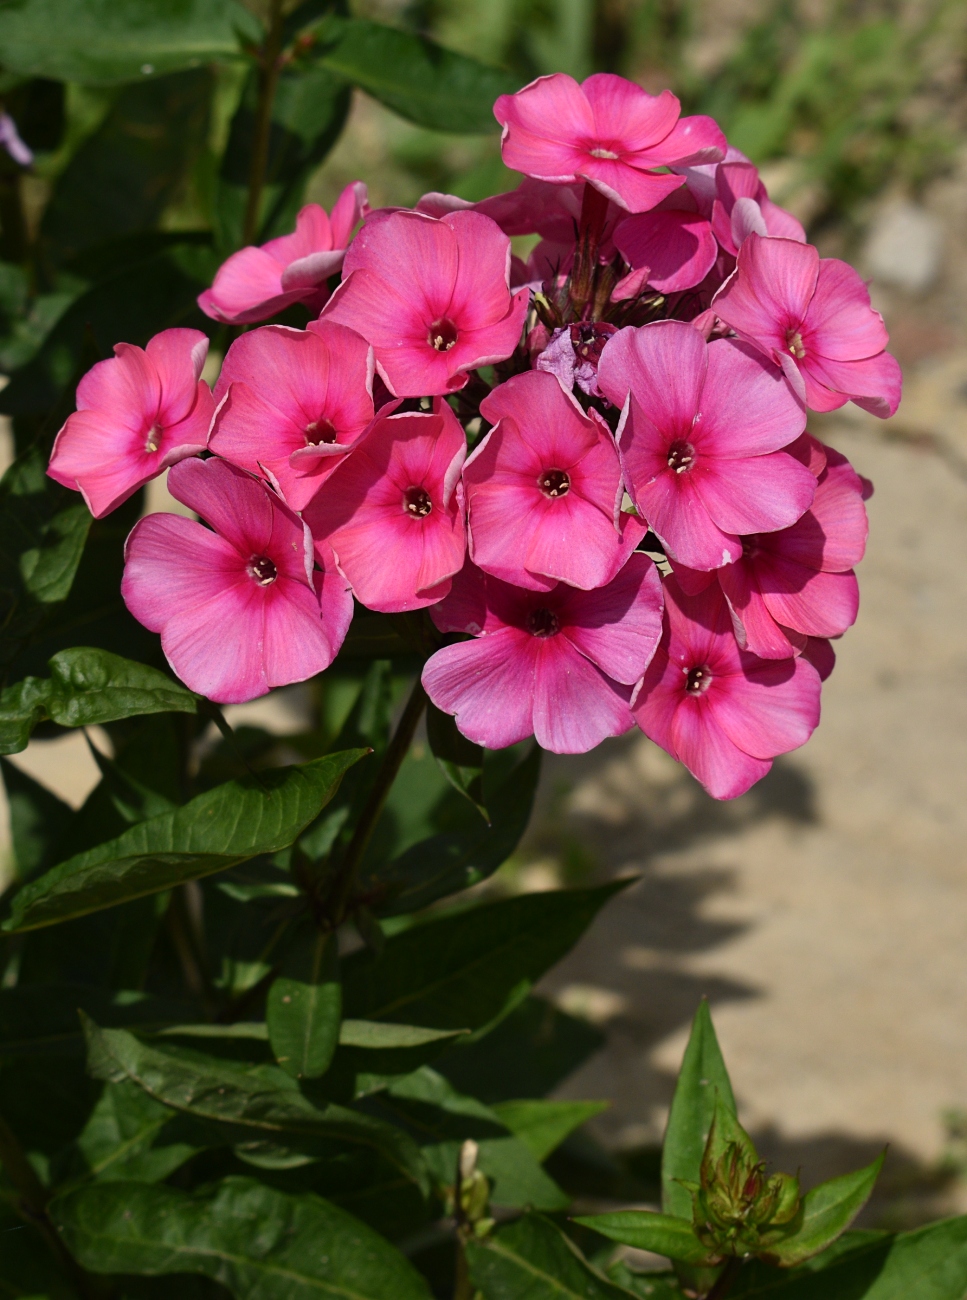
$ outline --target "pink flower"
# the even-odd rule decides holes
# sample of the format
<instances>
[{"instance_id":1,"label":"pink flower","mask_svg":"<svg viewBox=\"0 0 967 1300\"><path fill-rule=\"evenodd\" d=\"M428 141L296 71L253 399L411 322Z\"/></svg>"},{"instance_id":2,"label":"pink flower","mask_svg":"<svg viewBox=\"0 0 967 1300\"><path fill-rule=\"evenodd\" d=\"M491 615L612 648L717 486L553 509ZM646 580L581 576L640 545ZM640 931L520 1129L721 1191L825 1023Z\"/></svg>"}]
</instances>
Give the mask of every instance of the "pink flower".
<instances>
[{"instance_id":1,"label":"pink flower","mask_svg":"<svg viewBox=\"0 0 967 1300\"><path fill-rule=\"evenodd\" d=\"M778 659L805 652L808 639L841 636L855 620L860 597L853 568L863 557L868 529L862 482L843 455L809 438L819 457L816 495L809 510L788 529L742 537L743 554L736 562L716 570L714 574L698 573L676 566L676 576L685 592L695 593L717 579L737 622L736 630L744 647L762 658ZM817 464L816 452L809 457Z\"/></svg>"},{"instance_id":2,"label":"pink flower","mask_svg":"<svg viewBox=\"0 0 967 1300\"><path fill-rule=\"evenodd\" d=\"M561 584L545 592L526 591L485 574L468 562L445 601L430 611L435 624L443 632L470 632L476 639L443 647L425 664L422 680L430 698L441 710L455 715L458 728L472 741L498 750L533 734L542 747L557 753L587 752L608 736L622 734L633 724L628 703L652 656L661 633L662 592L657 572L648 557L636 552L609 585L585 592Z\"/></svg>"},{"instance_id":3,"label":"pink flower","mask_svg":"<svg viewBox=\"0 0 967 1300\"><path fill-rule=\"evenodd\" d=\"M666 321L620 331L605 347L599 367L599 385L610 401L621 406L630 397L617 437L627 487L638 510L665 545L670 557L693 568L709 570L737 560L742 553L741 534L786 528L804 513L815 495L815 478L795 459L782 450L802 432L806 415L780 373L745 345L728 339L708 344L690 323Z\"/></svg>"},{"instance_id":4,"label":"pink flower","mask_svg":"<svg viewBox=\"0 0 967 1300\"><path fill-rule=\"evenodd\" d=\"M566 185L584 179L631 213L649 210L682 184L680 176L657 173L652 169L720 160L728 145L713 119L700 116L680 119L680 101L667 89L655 98L619 75L596 73L580 84L564 73L540 77L515 94L499 96L493 112L503 127L502 150L505 165L534 178Z\"/></svg>"},{"instance_id":5,"label":"pink flower","mask_svg":"<svg viewBox=\"0 0 967 1300\"><path fill-rule=\"evenodd\" d=\"M215 404L207 384L199 379L209 345L209 339L198 330L174 328L155 335L144 350L128 343L115 344L115 357L95 364L80 381L76 396L77 411L69 417L57 435L47 473L59 483L81 492L93 515L99 519L117 507L147 482L178 461L205 449Z\"/></svg>"},{"instance_id":6,"label":"pink flower","mask_svg":"<svg viewBox=\"0 0 967 1300\"><path fill-rule=\"evenodd\" d=\"M377 365L391 391L402 398L450 393L464 386L472 369L507 358L519 342L530 295L525 289L512 296L509 289L510 241L491 219L475 212L454 212L438 220L412 212L398 211L365 224L346 256L345 280L323 311L323 317L353 328L374 346Z\"/></svg>"},{"instance_id":7,"label":"pink flower","mask_svg":"<svg viewBox=\"0 0 967 1300\"><path fill-rule=\"evenodd\" d=\"M219 268L212 286L198 297L199 306L211 318L231 324L251 323L266 320L297 301L319 310L328 295L325 281L340 271L353 229L368 210L366 185L356 181L344 189L334 207L330 218L318 204L305 205L298 213L295 233L276 238L259 247L248 246L235 253Z\"/></svg>"},{"instance_id":8,"label":"pink flower","mask_svg":"<svg viewBox=\"0 0 967 1300\"><path fill-rule=\"evenodd\" d=\"M712 208L712 228L723 249L734 256L749 233L790 239L802 243L806 242L805 231L796 218L771 201L754 165L747 162L725 162L715 169L716 196Z\"/></svg>"},{"instance_id":9,"label":"pink flower","mask_svg":"<svg viewBox=\"0 0 967 1300\"><path fill-rule=\"evenodd\" d=\"M138 522L126 542L122 595L130 612L151 631L160 632L163 651L176 674L193 690L221 703L243 702L264 694L271 688L306 679L328 667L347 633L353 610L351 595L332 565L314 580L312 540L306 527L273 493L241 470L217 458L185 461L173 469L167 482L173 496L196 511L214 531L193 520L170 514L153 514Z\"/></svg>"},{"instance_id":10,"label":"pink flower","mask_svg":"<svg viewBox=\"0 0 967 1300\"><path fill-rule=\"evenodd\" d=\"M634 515L618 516L622 492L621 469L611 432L596 413L587 416L552 374L532 370L516 376L494 389L481 404L481 415L495 425L465 463L464 476L469 516L470 556L477 566L504 580L532 590L546 590L561 582L587 590L610 582L647 531Z\"/></svg>"},{"instance_id":11,"label":"pink flower","mask_svg":"<svg viewBox=\"0 0 967 1300\"><path fill-rule=\"evenodd\" d=\"M460 475L466 454L465 434L447 404L438 398L432 412L380 415L304 512L315 541L332 547L338 566L362 604L381 612L400 612L429 606L446 595L464 560L466 543Z\"/></svg>"},{"instance_id":12,"label":"pink flower","mask_svg":"<svg viewBox=\"0 0 967 1300\"><path fill-rule=\"evenodd\" d=\"M819 722L821 677L806 657L766 661L738 648L727 603L715 583L694 597L685 595L673 577L665 581L665 631L634 704L634 715L644 733L687 767L716 799L736 798L770 770L772 757L803 745Z\"/></svg>"},{"instance_id":13,"label":"pink flower","mask_svg":"<svg viewBox=\"0 0 967 1300\"><path fill-rule=\"evenodd\" d=\"M821 259L815 247L788 239L764 238L752 232L739 249L737 270L714 298L714 311L742 337L781 365L793 388L814 411L835 410L849 400L883 419L895 412L900 401L901 375L897 361L884 350L889 338L880 314L872 309L867 287L855 270L836 258Z\"/></svg>"},{"instance_id":14,"label":"pink flower","mask_svg":"<svg viewBox=\"0 0 967 1300\"><path fill-rule=\"evenodd\" d=\"M617 331L617 327L606 322L583 322L558 328L548 337L546 345L534 361L535 369L555 375L564 389L570 392L576 384L586 394L596 397L603 397L597 381L597 369L604 346Z\"/></svg>"},{"instance_id":15,"label":"pink flower","mask_svg":"<svg viewBox=\"0 0 967 1300\"><path fill-rule=\"evenodd\" d=\"M331 321L310 322L305 332L281 326L267 326L244 334L230 346L214 392L219 403L210 440L211 450L252 473L267 477L294 510L302 511L374 417L373 388L374 361L372 349L358 334Z\"/></svg>"},{"instance_id":16,"label":"pink flower","mask_svg":"<svg viewBox=\"0 0 967 1300\"><path fill-rule=\"evenodd\" d=\"M619 283L612 296L614 300L637 295L647 283L664 294L691 288L701 282L714 266L718 253L718 247L709 222L694 211L666 208L628 217L619 224L614 234L614 243L632 270L632 274Z\"/></svg>"}]
</instances>

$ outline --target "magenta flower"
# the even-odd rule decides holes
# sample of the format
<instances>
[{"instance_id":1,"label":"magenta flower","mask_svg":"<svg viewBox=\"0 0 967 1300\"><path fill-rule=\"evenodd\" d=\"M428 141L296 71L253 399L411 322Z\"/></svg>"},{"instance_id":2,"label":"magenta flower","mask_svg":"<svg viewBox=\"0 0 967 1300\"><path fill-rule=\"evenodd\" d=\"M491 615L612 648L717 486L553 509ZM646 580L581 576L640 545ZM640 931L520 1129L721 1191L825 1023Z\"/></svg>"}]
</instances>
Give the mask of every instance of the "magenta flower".
<instances>
[{"instance_id":1,"label":"magenta flower","mask_svg":"<svg viewBox=\"0 0 967 1300\"><path fill-rule=\"evenodd\" d=\"M737 560L742 553L741 534L770 531L791 525L807 510L815 494L815 477L796 459L782 450L802 433L806 415L778 369L763 361L751 348L729 339L708 344L690 323L665 321L620 331L605 347L597 372L601 389L615 406L630 401L619 426L618 439L625 480L637 510L663 542L670 557L693 568L709 570Z\"/></svg>"},{"instance_id":2,"label":"magenta flower","mask_svg":"<svg viewBox=\"0 0 967 1300\"><path fill-rule=\"evenodd\" d=\"M249 245L235 253L219 268L211 287L198 297L199 306L211 318L231 324L251 323L266 320L296 302L304 302L312 309L319 310L328 296L326 280L340 271L354 227L368 211L366 185L355 181L345 188L333 208L330 218L318 204L307 204L298 213L295 233L276 238L259 247Z\"/></svg>"},{"instance_id":3,"label":"magenta flower","mask_svg":"<svg viewBox=\"0 0 967 1300\"><path fill-rule=\"evenodd\" d=\"M634 514L618 515L623 488L620 465L611 432L596 413L587 416L551 373L532 371L515 376L492 391L481 404L481 414L495 425L465 463L464 477L469 517L469 551L475 565L508 582L534 590L547 590L559 581L585 590L606 585L615 575L647 531Z\"/></svg>"},{"instance_id":4,"label":"magenta flower","mask_svg":"<svg viewBox=\"0 0 967 1300\"><path fill-rule=\"evenodd\" d=\"M77 411L70 415L56 437L47 473L62 485L80 491L93 515L99 519L116 508L147 482L178 461L205 449L215 404L207 384L199 379L209 345L209 339L198 330L173 328L152 337L145 350L125 342L114 345L115 357L95 364L79 383L76 396Z\"/></svg>"},{"instance_id":5,"label":"magenta flower","mask_svg":"<svg viewBox=\"0 0 967 1300\"><path fill-rule=\"evenodd\" d=\"M902 382L898 362L884 350L889 337L880 314L872 309L867 287L855 270L839 259L820 258L815 247L788 239L764 238L752 232L739 249L737 270L714 298L713 309L740 336L781 365L793 388L814 411L835 410L849 400L883 419L893 414L899 404Z\"/></svg>"},{"instance_id":6,"label":"magenta flower","mask_svg":"<svg viewBox=\"0 0 967 1300\"><path fill-rule=\"evenodd\" d=\"M561 73L539 78L515 94L499 96L493 111L503 127L502 152L505 165L534 178L566 185L584 179L631 213L649 210L682 184L681 176L658 173L653 169L717 161L725 156L727 144L718 126L707 116L680 118L680 102L669 90L653 97L630 81L609 73L596 73L579 85L571 76Z\"/></svg>"},{"instance_id":7,"label":"magenta flower","mask_svg":"<svg viewBox=\"0 0 967 1300\"><path fill-rule=\"evenodd\" d=\"M252 473L267 477L293 509L302 511L374 417L373 386L374 365L372 349L358 334L331 321L310 322L305 332L281 326L267 326L242 335L231 344L214 391L218 406L210 441L211 450Z\"/></svg>"},{"instance_id":8,"label":"magenta flower","mask_svg":"<svg viewBox=\"0 0 967 1300\"><path fill-rule=\"evenodd\" d=\"M470 632L476 639L447 646L432 656L423 670L422 682L433 703L456 717L458 729L472 741L497 750L534 734L541 747L557 753L586 753L608 736L623 734L633 723L628 703L654 652L661 633L662 593L657 571L648 557L636 552L608 585L586 592L561 584L545 592L525 591L483 573L469 562L454 582L450 595L430 613L441 632Z\"/></svg>"},{"instance_id":9,"label":"magenta flower","mask_svg":"<svg viewBox=\"0 0 967 1300\"><path fill-rule=\"evenodd\" d=\"M664 582L665 622L663 637L634 703L634 715L643 732L688 768L715 799L735 799L769 771L773 757L803 745L819 722L821 677L806 657L767 661L738 648L727 603L715 583L697 595L686 596L673 577Z\"/></svg>"},{"instance_id":10,"label":"magenta flower","mask_svg":"<svg viewBox=\"0 0 967 1300\"><path fill-rule=\"evenodd\" d=\"M509 289L510 241L492 220L476 212L456 211L438 220L412 212L395 211L365 224L346 256L344 281L323 311L323 319L335 321L357 331L374 347L377 365L390 390L400 398L452 393L466 384L469 370L507 358L519 341L529 301L527 289L512 296Z\"/></svg>"},{"instance_id":11,"label":"magenta flower","mask_svg":"<svg viewBox=\"0 0 967 1300\"><path fill-rule=\"evenodd\" d=\"M786 238L802 243L806 242L805 231L797 219L769 199L757 169L750 162L726 162L715 168L716 195L712 206L711 223L717 239L725 251L735 256L749 233Z\"/></svg>"},{"instance_id":12,"label":"magenta flower","mask_svg":"<svg viewBox=\"0 0 967 1300\"><path fill-rule=\"evenodd\" d=\"M466 547L461 473L466 453L466 435L447 404L438 398L431 412L401 413L379 416L303 513L317 543L331 546L338 565L361 603L376 611L399 612L426 607L448 594L452 578L463 565Z\"/></svg>"},{"instance_id":13,"label":"magenta flower","mask_svg":"<svg viewBox=\"0 0 967 1300\"><path fill-rule=\"evenodd\" d=\"M160 633L163 650L174 672L193 690L221 703L243 702L264 694L271 688L306 679L328 667L347 633L354 606L346 584L332 568L314 578L312 540L307 528L270 490L235 466L214 458L184 461L172 470L167 483L173 496L198 513L214 531L193 520L170 514L153 514L138 522L126 542L122 595L130 612L149 629Z\"/></svg>"},{"instance_id":14,"label":"magenta flower","mask_svg":"<svg viewBox=\"0 0 967 1300\"><path fill-rule=\"evenodd\" d=\"M636 295L647 284L664 293L676 292L698 285L713 268L718 254L717 242L708 221L697 212L676 208L657 210L626 217L614 231L614 243L633 272L617 285L612 296L616 300Z\"/></svg>"}]
</instances>

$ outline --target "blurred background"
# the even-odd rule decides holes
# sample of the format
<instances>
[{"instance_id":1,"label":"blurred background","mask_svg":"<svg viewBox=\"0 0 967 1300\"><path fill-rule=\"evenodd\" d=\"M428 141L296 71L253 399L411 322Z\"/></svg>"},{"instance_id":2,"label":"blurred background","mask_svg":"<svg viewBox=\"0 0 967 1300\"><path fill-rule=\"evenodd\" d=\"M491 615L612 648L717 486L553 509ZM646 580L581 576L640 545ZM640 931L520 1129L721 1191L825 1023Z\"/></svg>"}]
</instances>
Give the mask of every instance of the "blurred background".
<instances>
[{"instance_id":1,"label":"blurred background","mask_svg":"<svg viewBox=\"0 0 967 1300\"><path fill-rule=\"evenodd\" d=\"M872 3L789 0L357 0L355 13L419 31L527 79L550 71L623 73L653 92L670 85L688 111L714 114L733 143L759 165L772 197L798 215L823 255L848 258L868 277L905 373L905 398L895 419L883 423L852 407L811 421L811 430L846 453L875 486L859 623L837 647L838 668L824 690L822 725L807 747L777 762L770 776L734 804L715 804L683 770L636 732L581 758L548 758L537 816L521 850L489 887L509 892L637 873L641 881L618 898L546 987L561 1006L600 1030L602 1050L566 1084L565 1095L609 1099L596 1131L619 1164L647 1172L660 1134L691 1016L701 995L709 995L744 1120L767 1158L811 1181L856 1167L889 1141L892 1153L868 1222L902 1227L967 1206L967 5L960 0ZM307 197L329 206L348 180L366 180L373 205L412 202L432 188L476 199L517 183L500 162L498 136L446 136L409 125L357 91L345 134L310 183ZM80 734L33 742L14 761L78 807L97 780L97 769ZM293 688L228 714L284 733L299 726L306 707L305 690ZM163 225L191 227L196 175L170 193ZM83 134L108 108L88 91L72 100L73 126ZM0 819L0 856L10 859L6 807ZM157 483L148 509L165 508L165 488ZM43 167L37 168L36 204L44 203Z\"/></svg>"}]
</instances>

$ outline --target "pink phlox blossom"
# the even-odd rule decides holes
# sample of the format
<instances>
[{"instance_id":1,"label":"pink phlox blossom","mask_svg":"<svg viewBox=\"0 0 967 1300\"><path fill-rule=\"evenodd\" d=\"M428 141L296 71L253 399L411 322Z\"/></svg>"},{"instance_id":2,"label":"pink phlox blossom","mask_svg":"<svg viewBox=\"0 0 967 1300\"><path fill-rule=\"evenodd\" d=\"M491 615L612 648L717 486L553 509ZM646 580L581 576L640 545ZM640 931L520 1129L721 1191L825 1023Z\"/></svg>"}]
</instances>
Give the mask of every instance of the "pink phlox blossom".
<instances>
[{"instance_id":1,"label":"pink phlox blossom","mask_svg":"<svg viewBox=\"0 0 967 1300\"><path fill-rule=\"evenodd\" d=\"M675 173L657 173L654 169L723 159L727 146L719 127L708 117L680 118L680 101L667 89L656 98L622 77L597 72L579 85L571 76L561 73L539 78L515 94L499 96L493 112L503 127L502 152L505 165L534 178L566 185L584 179L631 213L649 210L683 183Z\"/></svg>"},{"instance_id":2,"label":"pink phlox blossom","mask_svg":"<svg viewBox=\"0 0 967 1300\"><path fill-rule=\"evenodd\" d=\"M718 169L721 165L736 163L752 165L749 158L733 146L729 145L721 162L698 164L685 167L674 167L673 170L684 178L687 192L695 203L696 210L710 220L717 193L716 180Z\"/></svg>"},{"instance_id":3,"label":"pink phlox blossom","mask_svg":"<svg viewBox=\"0 0 967 1300\"><path fill-rule=\"evenodd\" d=\"M367 187L361 182L353 182L342 191L329 217L318 204L308 204L299 211L294 233L273 239L261 246L248 246L233 254L219 269L211 287L198 297L199 306L209 317L230 324L254 323L265 320L297 302L304 302L311 311L320 310L328 296L326 281L340 271L355 226L368 211Z\"/></svg>"},{"instance_id":4,"label":"pink phlox blossom","mask_svg":"<svg viewBox=\"0 0 967 1300\"><path fill-rule=\"evenodd\" d=\"M749 162L727 162L717 166L715 175L716 191L711 218L712 229L723 249L734 256L749 233L786 238L802 243L806 242L805 230L797 219L769 199L757 169Z\"/></svg>"},{"instance_id":5,"label":"pink phlox blossom","mask_svg":"<svg viewBox=\"0 0 967 1300\"><path fill-rule=\"evenodd\" d=\"M323 311L323 317L353 328L374 346L377 366L391 391L399 397L438 395L455 391L466 384L469 370L507 358L519 342L530 296L526 288L512 296L509 289L510 241L492 220L476 212L454 212L438 220L417 213L398 211L363 226L346 256L344 281Z\"/></svg>"},{"instance_id":6,"label":"pink phlox blossom","mask_svg":"<svg viewBox=\"0 0 967 1300\"><path fill-rule=\"evenodd\" d=\"M254 474L266 477L297 512L305 507L374 418L373 386L374 366L373 349L356 332L330 321L315 321L302 331L280 326L267 326L242 334L229 348L214 392L218 406L210 441L211 450Z\"/></svg>"},{"instance_id":7,"label":"pink phlox blossom","mask_svg":"<svg viewBox=\"0 0 967 1300\"><path fill-rule=\"evenodd\" d=\"M317 543L331 546L338 565L362 605L384 612L401 612L429 606L448 593L453 575L461 569L466 551L463 492L460 476L466 454L465 433L445 401L438 397L431 412L380 414L303 513Z\"/></svg>"},{"instance_id":8,"label":"pink phlox blossom","mask_svg":"<svg viewBox=\"0 0 967 1300\"><path fill-rule=\"evenodd\" d=\"M490 217L508 237L538 234L544 239L557 243L574 243L581 214L584 184L561 185L525 177L515 189L474 202L440 192L428 192L418 202L415 210L438 219L454 211L471 210Z\"/></svg>"},{"instance_id":9,"label":"pink phlox blossom","mask_svg":"<svg viewBox=\"0 0 967 1300\"><path fill-rule=\"evenodd\" d=\"M664 581L665 623L662 639L635 699L634 715L644 733L687 767L715 799L737 798L770 770L772 757L803 745L818 724L820 707L820 675L805 655L778 661L762 659L738 647L727 603L715 582L696 595L686 595L673 577Z\"/></svg>"},{"instance_id":10,"label":"pink phlox blossom","mask_svg":"<svg viewBox=\"0 0 967 1300\"><path fill-rule=\"evenodd\" d=\"M553 374L538 370L518 374L493 390L481 404L481 415L495 425L466 461L463 476L467 496L470 557L477 566L504 580L534 590L548 589L560 581L585 590L605 585L617 572L647 531L637 516L619 511L623 488L620 464L611 432L597 413L586 414Z\"/></svg>"},{"instance_id":11,"label":"pink phlox blossom","mask_svg":"<svg viewBox=\"0 0 967 1300\"><path fill-rule=\"evenodd\" d=\"M838 258L820 258L815 247L785 238L763 237L753 232L747 236L738 252L737 269L715 297L713 308L739 335L781 365L791 385L812 410L835 410L850 400L882 419L892 415L900 404L901 374L897 360L884 350L889 338L881 315L871 307L868 289L856 271Z\"/></svg>"},{"instance_id":12,"label":"pink phlox blossom","mask_svg":"<svg viewBox=\"0 0 967 1300\"><path fill-rule=\"evenodd\" d=\"M868 530L862 482L843 455L804 435L799 443L806 444L799 456L817 472L817 491L809 510L791 528L742 537L743 554L736 562L707 574L675 566L676 577L683 589L692 594L717 580L731 609L739 644L761 657L775 659L805 652L809 638L840 637L855 620L860 597L853 568L863 557Z\"/></svg>"},{"instance_id":13,"label":"pink phlox blossom","mask_svg":"<svg viewBox=\"0 0 967 1300\"><path fill-rule=\"evenodd\" d=\"M196 455L206 447L215 404L209 387L200 377L210 341L202 332L192 329L172 328L155 335L144 349L127 343L115 344L114 357L95 364L79 382L76 397L77 412L70 415L56 437L47 474L65 486L81 492L93 515L99 519L121 504L143 485L182 458Z\"/></svg>"},{"instance_id":14,"label":"pink phlox blossom","mask_svg":"<svg viewBox=\"0 0 967 1300\"><path fill-rule=\"evenodd\" d=\"M636 552L609 584L586 592L561 584L543 592L525 590L503 582L468 563L455 580L450 595L429 612L441 632L469 632L476 639L446 646L428 660L421 678L429 696L440 709L455 716L459 731L475 742L497 750L534 734L542 748L558 753L585 753L609 736L623 734L633 723L628 703L653 654L661 632L662 591L657 571L648 557Z\"/></svg>"},{"instance_id":15,"label":"pink phlox blossom","mask_svg":"<svg viewBox=\"0 0 967 1300\"><path fill-rule=\"evenodd\" d=\"M129 611L150 630L161 633L162 648L174 672L193 690L223 704L241 702L266 694L271 688L310 678L330 665L345 637L353 612L352 596L329 558L328 571L314 576L312 540L303 522L265 486L232 464L213 458L185 460L173 468L167 482L172 495L198 513L211 527L175 514L152 514L138 522L127 540L121 592Z\"/></svg>"},{"instance_id":16,"label":"pink phlox blossom","mask_svg":"<svg viewBox=\"0 0 967 1300\"><path fill-rule=\"evenodd\" d=\"M565 389L570 392L576 384L587 395L604 399L597 381L597 369L603 349L609 338L617 332L617 327L606 322L581 322L562 327L551 334L546 345L534 363L536 369L554 374Z\"/></svg>"},{"instance_id":17,"label":"pink phlox blossom","mask_svg":"<svg viewBox=\"0 0 967 1300\"><path fill-rule=\"evenodd\" d=\"M597 372L601 388L611 402L624 408L617 436L625 482L638 511L662 541L670 557L693 568L708 570L736 561L742 554L741 534L787 528L807 510L815 494L816 480L806 467L784 450L804 430L805 412L778 370L744 343L723 339L707 344L691 323L663 321L621 331L606 344Z\"/></svg>"},{"instance_id":18,"label":"pink phlox blossom","mask_svg":"<svg viewBox=\"0 0 967 1300\"><path fill-rule=\"evenodd\" d=\"M616 301L637 296L647 283L661 293L670 293L694 287L704 280L715 264L718 253L717 243L709 222L696 211L663 208L627 217L617 227L614 233L614 243L632 271L614 288L612 299Z\"/></svg>"}]
</instances>

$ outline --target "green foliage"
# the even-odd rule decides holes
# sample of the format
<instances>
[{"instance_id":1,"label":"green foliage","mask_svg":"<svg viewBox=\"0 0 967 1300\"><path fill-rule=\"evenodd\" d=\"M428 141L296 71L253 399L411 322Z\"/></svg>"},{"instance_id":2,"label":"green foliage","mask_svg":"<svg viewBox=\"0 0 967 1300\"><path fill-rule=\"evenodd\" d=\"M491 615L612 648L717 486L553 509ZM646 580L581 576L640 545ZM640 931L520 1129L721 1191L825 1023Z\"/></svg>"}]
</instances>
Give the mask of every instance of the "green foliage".
<instances>
[{"instance_id":1,"label":"green foliage","mask_svg":"<svg viewBox=\"0 0 967 1300\"><path fill-rule=\"evenodd\" d=\"M485 1300L605 1300L621 1300L627 1293L610 1282L586 1261L568 1237L550 1221L537 1214L528 1214L518 1221L499 1229L482 1242L470 1242L466 1248L473 1282L482 1292Z\"/></svg>"}]
</instances>

